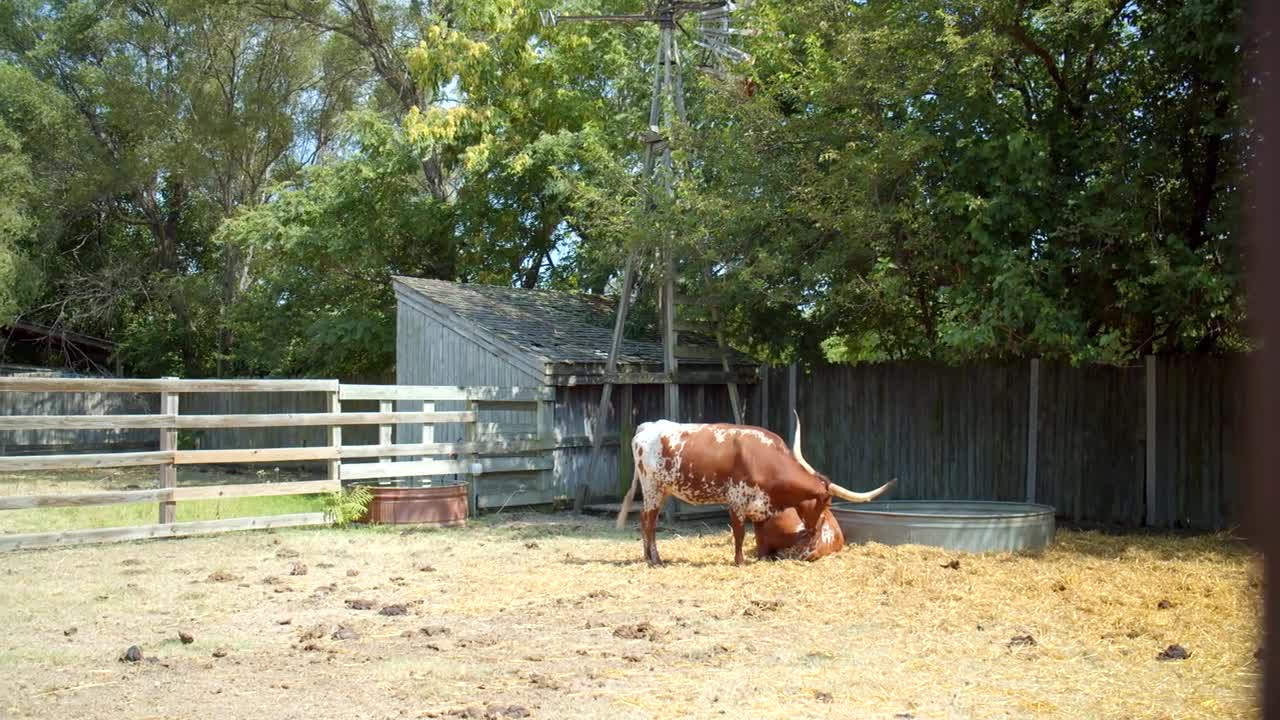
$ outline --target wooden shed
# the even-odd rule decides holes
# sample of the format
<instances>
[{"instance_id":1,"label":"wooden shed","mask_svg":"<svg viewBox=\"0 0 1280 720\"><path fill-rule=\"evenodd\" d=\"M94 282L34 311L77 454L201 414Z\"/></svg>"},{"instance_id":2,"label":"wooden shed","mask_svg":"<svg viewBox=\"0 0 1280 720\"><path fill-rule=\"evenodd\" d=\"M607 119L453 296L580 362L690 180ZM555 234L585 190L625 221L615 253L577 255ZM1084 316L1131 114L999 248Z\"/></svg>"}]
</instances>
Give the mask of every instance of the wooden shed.
<instances>
[{"instance_id":1,"label":"wooden shed","mask_svg":"<svg viewBox=\"0 0 1280 720\"><path fill-rule=\"evenodd\" d=\"M624 341L618 361L612 412L606 417L602 458L586 478L592 439L589 434L600 399L616 308L613 300L599 295L472 284L397 276L392 279L397 300L396 383L403 385L474 385L542 387L553 389L554 470L511 477L484 476L479 508L547 503L572 499L584 482L589 503L617 501L629 485L633 467L628 444L635 425L663 415L663 347L657 333ZM681 343L690 349L677 354L681 421L733 421L727 382L736 383L744 408L750 407L760 364L742 353L730 353L730 371L724 371L712 341L682 336ZM480 419L502 427L507 437L533 421L508 412L493 412ZM422 442L422 427L400 426L403 442ZM437 442L457 441L441 427L430 440ZM677 503L677 514L692 514L696 509ZM452 409L439 402L437 410Z\"/></svg>"}]
</instances>

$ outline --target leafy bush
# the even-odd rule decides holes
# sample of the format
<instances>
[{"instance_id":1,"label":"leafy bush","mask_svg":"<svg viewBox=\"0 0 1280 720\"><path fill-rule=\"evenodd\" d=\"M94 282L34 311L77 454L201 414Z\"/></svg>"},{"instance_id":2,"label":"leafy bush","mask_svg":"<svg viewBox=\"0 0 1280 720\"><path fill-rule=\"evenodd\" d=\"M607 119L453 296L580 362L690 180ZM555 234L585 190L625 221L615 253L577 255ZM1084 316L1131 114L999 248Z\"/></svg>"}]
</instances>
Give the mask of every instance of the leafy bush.
<instances>
[{"instance_id":1,"label":"leafy bush","mask_svg":"<svg viewBox=\"0 0 1280 720\"><path fill-rule=\"evenodd\" d=\"M345 527L362 516L372 498L371 492L364 486L355 485L340 489L326 495L323 504L323 511L328 519L337 527Z\"/></svg>"}]
</instances>

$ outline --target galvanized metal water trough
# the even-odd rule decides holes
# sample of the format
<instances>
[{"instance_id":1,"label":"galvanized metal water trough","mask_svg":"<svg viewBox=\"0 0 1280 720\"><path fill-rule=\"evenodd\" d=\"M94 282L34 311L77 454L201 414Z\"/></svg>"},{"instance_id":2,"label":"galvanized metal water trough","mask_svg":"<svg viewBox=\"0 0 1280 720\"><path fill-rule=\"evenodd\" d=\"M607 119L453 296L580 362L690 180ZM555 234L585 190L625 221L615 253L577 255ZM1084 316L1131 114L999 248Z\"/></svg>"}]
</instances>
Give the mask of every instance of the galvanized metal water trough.
<instances>
[{"instance_id":1,"label":"galvanized metal water trough","mask_svg":"<svg viewBox=\"0 0 1280 720\"><path fill-rule=\"evenodd\" d=\"M1056 529L1054 510L1051 506L1028 503L989 501L942 501L900 500L865 504L835 503L831 508L849 544L872 542L890 545L915 544L935 546L955 551L978 552L1013 552L1042 550L1053 542Z\"/></svg>"}]
</instances>

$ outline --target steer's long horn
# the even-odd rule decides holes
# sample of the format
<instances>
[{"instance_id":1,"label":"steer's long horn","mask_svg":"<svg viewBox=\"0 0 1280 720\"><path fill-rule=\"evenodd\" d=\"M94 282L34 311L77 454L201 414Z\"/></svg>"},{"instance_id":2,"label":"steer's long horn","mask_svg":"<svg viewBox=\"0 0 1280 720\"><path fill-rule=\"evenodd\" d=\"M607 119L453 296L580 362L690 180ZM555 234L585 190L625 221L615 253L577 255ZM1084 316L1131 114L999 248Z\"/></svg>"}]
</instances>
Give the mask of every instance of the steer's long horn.
<instances>
[{"instance_id":1,"label":"steer's long horn","mask_svg":"<svg viewBox=\"0 0 1280 720\"><path fill-rule=\"evenodd\" d=\"M817 474L817 471L807 463L802 454L801 447L801 428L800 419L797 412L793 409L793 413L795 416L796 424L792 451L795 458L806 470L812 474Z\"/></svg>"},{"instance_id":2,"label":"steer's long horn","mask_svg":"<svg viewBox=\"0 0 1280 720\"><path fill-rule=\"evenodd\" d=\"M829 484L829 490L832 495L851 502L860 503L870 502L882 494L893 488L897 484L897 479L895 478L876 489L868 492L856 492L848 490L833 483Z\"/></svg>"}]
</instances>

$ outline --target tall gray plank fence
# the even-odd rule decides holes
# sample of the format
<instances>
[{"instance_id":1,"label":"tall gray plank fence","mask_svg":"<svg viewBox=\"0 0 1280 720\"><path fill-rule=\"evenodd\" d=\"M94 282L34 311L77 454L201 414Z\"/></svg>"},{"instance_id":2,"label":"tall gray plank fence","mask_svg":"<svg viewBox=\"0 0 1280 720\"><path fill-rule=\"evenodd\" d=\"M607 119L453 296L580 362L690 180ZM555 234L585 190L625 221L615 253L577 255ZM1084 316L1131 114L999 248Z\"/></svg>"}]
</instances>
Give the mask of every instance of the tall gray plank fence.
<instances>
[{"instance_id":1,"label":"tall gray plank fence","mask_svg":"<svg viewBox=\"0 0 1280 720\"><path fill-rule=\"evenodd\" d=\"M1246 397L1240 380L1243 367L1239 358L1160 356L1133 367L1079 366L1035 360L953 366L923 362L897 362L857 365L823 365L807 370L784 367L767 368L753 409L760 424L792 440L792 407L801 414L805 456L836 482L855 488L871 488L894 476L900 479L895 499L957 499L1030 500L1053 505L1060 517L1081 523L1128 527L1147 526L1218 530L1234 526L1240 516L1237 473Z\"/></svg>"},{"instance_id":2,"label":"tall gray plank fence","mask_svg":"<svg viewBox=\"0 0 1280 720\"><path fill-rule=\"evenodd\" d=\"M1246 407L1245 367L1240 358L1164 357L1156 366L1156 452L1161 477L1167 484L1168 491L1157 493L1156 515L1159 521L1185 527L1224 527L1242 518L1239 491L1240 458L1244 457L1243 445Z\"/></svg>"},{"instance_id":3,"label":"tall gray plank fence","mask_svg":"<svg viewBox=\"0 0 1280 720\"><path fill-rule=\"evenodd\" d=\"M0 430L0 456L52 452L136 451L157 449L158 443L155 431L129 428L95 429L42 428L18 430ZM97 392L73 394L53 392L34 392L20 394L0 393L0 416L48 414L52 415L153 413L158 411L158 401L156 397L137 393L107 393ZM64 378L81 377L75 373L41 369L0 366L0 378Z\"/></svg>"},{"instance_id":4,"label":"tall gray plank fence","mask_svg":"<svg viewBox=\"0 0 1280 720\"><path fill-rule=\"evenodd\" d=\"M897 476L900 485L893 495L900 499L1020 499L1024 485L1027 385L1025 366L936 367L921 363L901 363L855 367L830 366L819 368L797 381L796 405L802 419L805 458L831 476L833 481L848 487L871 488Z\"/></svg>"},{"instance_id":5,"label":"tall gray plank fence","mask_svg":"<svg viewBox=\"0 0 1280 720\"><path fill-rule=\"evenodd\" d=\"M1078 522L1085 521L1124 526L1137 526L1143 524L1145 504L1145 398L1143 367L1083 366L1041 362L1039 372L1035 486L1035 501L1054 506L1059 516ZM1025 493L1015 499L1026 499Z\"/></svg>"}]
</instances>

